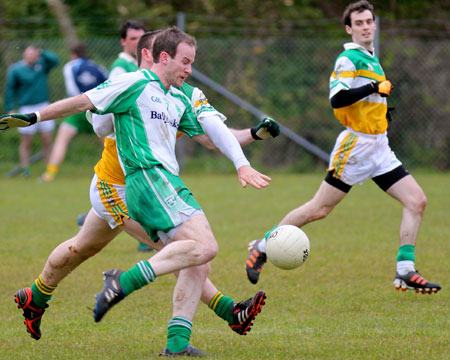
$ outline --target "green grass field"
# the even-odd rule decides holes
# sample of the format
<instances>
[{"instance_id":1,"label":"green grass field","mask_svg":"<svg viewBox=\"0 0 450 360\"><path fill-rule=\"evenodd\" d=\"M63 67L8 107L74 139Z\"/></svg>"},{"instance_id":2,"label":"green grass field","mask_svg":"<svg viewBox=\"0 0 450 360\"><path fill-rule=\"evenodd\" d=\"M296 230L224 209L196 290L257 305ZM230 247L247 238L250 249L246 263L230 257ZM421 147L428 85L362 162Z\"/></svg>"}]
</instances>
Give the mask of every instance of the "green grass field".
<instances>
[{"instance_id":1,"label":"green grass field","mask_svg":"<svg viewBox=\"0 0 450 360\"><path fill-rule=\"evenodd\" d=\"M354 188L340 206L326 219L303 227L311 242L311 255L304 266L292 271L279 270L269 263L265 266L260 282L256 287L247 281L244 270L248 241L261 236L282 218L287 211L309 199L317 188L324 174L274 175L272 185L265 190L241 189L235 176L204 175L183 177L206 212L220 246L219 256L213 261L210 278L223 293L239 301L250 297L260 288L267 292L266 305L247 336L238 336L204 304L200 305L194 323L191 343L218 359L448 359L450 355L450 284L449 239L450 177L448 173L434 174L418 173L416 177L428 196L428 204L416 249L416 266L429 280L442 283L443 291L432 296L396 291L392 284L395 268L401 207L370 182ZM172 290L175 282L173 276L165 276L127 298L108 313L101 323L94 323L89 307L94 307L94 294L103 287L102 271L112 268L128 269L146 256L136 251L137 242L126 235L121 235L99 254L82 265L59 285L42 322L42 339L36 342L26 332L21 313L16 307L13 298L15 291L31 284L39 274L48 256L55 246L77 232L76 217L90 208L88 193L90 177L72 179L60 177L54 183L40 184L33 180L1 179L0 267L2 276L0 298L0 359L155 359L166 343L166 327L171 314Z\"/></svg>"}]
</instances>

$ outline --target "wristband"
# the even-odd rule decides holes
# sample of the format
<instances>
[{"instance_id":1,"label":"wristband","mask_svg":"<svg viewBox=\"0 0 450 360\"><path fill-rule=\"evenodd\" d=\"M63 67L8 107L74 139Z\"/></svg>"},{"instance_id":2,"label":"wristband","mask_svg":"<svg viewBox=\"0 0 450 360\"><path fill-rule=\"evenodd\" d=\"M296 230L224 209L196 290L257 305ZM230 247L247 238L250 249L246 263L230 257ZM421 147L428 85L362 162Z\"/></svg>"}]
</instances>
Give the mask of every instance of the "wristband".
<instances>
[{"instance_id":1,"label":"wristband","mask_svg":"<svg viewBox=\"0 0 450 360\"><path fill-rule=\"evenodd\" d=\"M256 134L257 132L257 131L256 127L254 127L250 129L252 138L255 140L263 140Z\"/></svg>"},{"instance_id":2,"label":"wristband","mask_svg":"<svg viewBox=\"0 0 450 360\"><path fill-rule=\"evenodd\" d=\"M28 122L29 122L29 124L28 126L35 124L38 120L37 114L39 113L37 112L33 112L35 113L31 113L24 115L25 119L24 120Z\"/></svg>"}]
</instances>

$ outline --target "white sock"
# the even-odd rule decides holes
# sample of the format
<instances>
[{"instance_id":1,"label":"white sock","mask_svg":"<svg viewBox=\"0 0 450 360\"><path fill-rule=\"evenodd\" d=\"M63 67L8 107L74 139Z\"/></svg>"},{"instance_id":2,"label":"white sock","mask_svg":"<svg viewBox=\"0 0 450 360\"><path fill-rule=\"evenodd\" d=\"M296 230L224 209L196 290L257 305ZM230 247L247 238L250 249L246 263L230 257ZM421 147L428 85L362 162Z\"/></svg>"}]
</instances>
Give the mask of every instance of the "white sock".
<instances>
[{"instance_id":1,"label":"white sock","mask_svg":"<svg viewBox=\"0 0 450 360\"><path fill-rule=\"evenodd\" d=\"M398 261L397 264L397 273L402 276L412 271L415 271L414 262L414 261L409 260L406 260L402 261Z\"/></svg>"},{"instance_id":2,"label":"white sock","mask_svg":"<svg viewBox=\"0 0 450 360\"><path fill-rule=\"evenodd\" d=\"M266 251L266 239L264 238L265 239L261 239L263 240L259 242L258 246L258 250L261 252L265 253Z\"/></svg>"}]
</instances>

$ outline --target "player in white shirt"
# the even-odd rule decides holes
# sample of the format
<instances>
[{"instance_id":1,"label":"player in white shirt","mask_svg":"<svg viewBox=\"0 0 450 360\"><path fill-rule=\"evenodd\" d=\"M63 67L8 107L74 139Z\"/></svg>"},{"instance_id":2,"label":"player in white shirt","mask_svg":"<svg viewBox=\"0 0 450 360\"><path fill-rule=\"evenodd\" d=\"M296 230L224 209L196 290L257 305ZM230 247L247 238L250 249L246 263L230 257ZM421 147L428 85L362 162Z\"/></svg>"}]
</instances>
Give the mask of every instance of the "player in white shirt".
<instances>
[{"instance_id":1,"label":"player in white shirt","mask_svg":"<svg viewBox=\"0 0 450 360\"><path fill-rule=\"evenodd\" d=\"M153 136L153 132L159 132L173 147L178 127L190 135L202 135L202 128L198 124L186 96L178 90L168 86L173 84L179 87L190 72L190 66L195 55L195 48L190 39L183 36L187 41L181 41L174 48L167 51L160 49L158 56L159 62L152 67L153 72L145 69L135 74L127 74L107 82L96 90L75 98L69 102L63 100L35 115L44 119L55 112L61 115L77 111L94 110L94 102L100 111L120 111L128 107L127 113L133 113L131 120L125 113L119 113L115 120L119 142L118 147L127 175L127 191L130 176L135 187L148 187L144 193L149 194L153 191L156 197L138 200L150 203L151 211L155 211L163 216L155 223L147 220L138 208L135 214L156 240L156 229L170 234L169 244L148 262L141 262L134 268L125 273L108 273L104 291L97 296L96 318L100 319L106 311L126 294L153 280L156 275L161 275L181 269L175 292L181 292L190 295L174 305L174 322L169 324L169 337L168 348L164 352L192 351L192 347L188 346L188 339L184 349L171 348L174 339L186 336L176 333L190 331L191 322L201 290L196 284L204 284L209 268L208 263L217 252L217 244L206 220L198 205L177 176L178 166L173 159L173 149ZM258 188L267 186L270 179L243 163L238 170L239 179L243 186L250 184ZM142 104L148 111L145 120L136 110L136 104ZM142 51L144 68L150 56L145 47ZM131 130L136 139L132 140L124 134ZM108 300L105 294L112 291L116 294ZM129 87L125 86L124 77L130 77ZM8 124L13 126L15 121L21 118L17 116ZM112 283L119 284L115 291L110 287ZM144 194L132 188L131 193ZM200 239L197 231L200 226L202 233ZM180 34L175 28L167 31ZM159 45L165 45L166 39L162 39ZM186 302L189 297L195 300ZM148 107L149 102L156 104ZM130 101L130 96L137 101ZM148 102L140 101L147 98ZM183 324L180 330L180 320ZM106 95L101 97L100 92Z\"/></svg>"},{"instance_id":2,"label":"player in white shirt","mask_svg":"<svg viewBox=\"0 0 450 360\"><path fill-rule=\"evenodd\" d=\"M66 88L67 96L72 97L83 93L91 89L105 81L108 77L108 73L104 67L87 58L87 46L83 43L78 43L71 47L71 56L72 60L65 64L63 70ZM68 147L73 138L79 133L93 133L92 126L86 119L85 114L74 114L64 119L59 127L51 153L46 167L46 171L40 176L40 181L46 182L53 181L59 170L60 165L64 160Z\"/></svg>"}]
</instances>

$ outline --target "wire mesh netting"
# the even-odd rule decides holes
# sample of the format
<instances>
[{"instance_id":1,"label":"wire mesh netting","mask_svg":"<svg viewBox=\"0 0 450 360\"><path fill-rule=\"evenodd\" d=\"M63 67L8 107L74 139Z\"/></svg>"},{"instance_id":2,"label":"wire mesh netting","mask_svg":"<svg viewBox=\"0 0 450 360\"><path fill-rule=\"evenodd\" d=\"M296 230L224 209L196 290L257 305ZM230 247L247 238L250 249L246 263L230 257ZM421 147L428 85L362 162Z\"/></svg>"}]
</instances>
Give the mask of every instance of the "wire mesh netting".
<instances>
[{"instance_id":1,"label":"wire mesh netting","mask_svg":"<svg viewBox=\"0 0 450 360\"><path fill-rule=\"evenodd\" d=\"M348 37L328 39L321 36L271 36L267 34L263 37L199 37L195 68L235 94L327 152L331 151L336 138L342 127L334 117L328 98L329 88L329 78L336 58L342 50L342 44L349 41ZM450 169L450 69L447 62L450 57L450 41L446 39L425 40L391 35L380 41L380 59L387 77L395 87L388 104L396 108L388 130L391 147L406 167L444 169ZM20 59L24 48L31 43L57 53L61 60L60 65L49 74L49 84L52 102L66 96L62 68L69 59L69 47L62 38L42 37L37 39L4 40L0 43L0 105L3 105L4 86L7 68ZM297 171L325 168L325 163L282 135L276 139L253 144L244 149L250 160L275 169L292 169ZM259 120L213 90L191 78L187 81L201 88L215 107L226 115L228 127L236 128L251 127ZM89 57L108 68L121 50L117 37L91 37L80 39L87 44ZM94 164L100 155L101 148L93 135L82 135L75 139L68 152L66 162ZM1 135L1 159L12 164L18 162L18 132L11 131ZM208 157L213 164L218 158L189 141L184 140L183 157L187 162ZM34 143L35 151L39 151L39 143Z\"/></svg>"}]
</instances>

